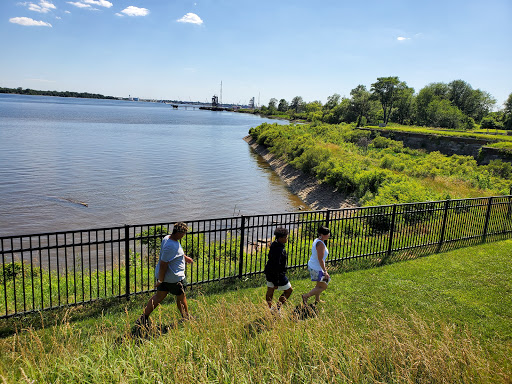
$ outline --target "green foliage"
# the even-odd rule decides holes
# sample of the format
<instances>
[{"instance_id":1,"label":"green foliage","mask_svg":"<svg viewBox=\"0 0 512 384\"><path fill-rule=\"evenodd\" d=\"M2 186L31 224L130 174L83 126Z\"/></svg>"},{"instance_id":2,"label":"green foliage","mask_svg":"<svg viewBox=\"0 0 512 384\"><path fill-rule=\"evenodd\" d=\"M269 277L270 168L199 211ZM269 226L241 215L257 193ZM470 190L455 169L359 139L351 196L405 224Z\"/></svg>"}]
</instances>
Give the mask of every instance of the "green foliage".
<instances>
[{"instance_id":1,"label":"green foliage","mask_svg":"<svg viewBox=\"0 0 512 384\"><path fill-rule=\"evenodd\" d=\"M396 100L396 92L400 83L399 78L395 76L396 77L383 77L377 78L377 81L371 85L372 96L381 103L383 112L383 119L384 124L387 124L389 119L390 114L393 107L393 104Z\"/></svg>"},{"instance_id":2,"label":"green foliage","mask_svg":"<svg viewBox=\"0 0 512 384\"><path fill-rule=\"evenodd\" d=\"M0 87L0 93L14 94L31 95L43 95L47 96L70 97L83 98L106 99L117 99L111 96L106 96L99 94L93 94L85 92L79 92L63 91L65 92L57 91L44 91L29 89L30 88L24 89L20 87L16 88L4 88Z\"/></svg>"},{"instance_id":3,"label":"green foliage","mask_svg":"<svg viewBox=\"0 0 512 384\"><path fill-rule=\"evenodd\" d=\"M159 251L162 239L169 233L167 229L161 226L152 226L154 227L149 227L149 229L141 232L140 234L136 234L136 236L142 244L147 245L149 253L152 255L156 255Z\"/></svg>"},{"instance_id":4,"label":"green foliage","mask_svg":"<svg viewBox=\"0 0 512 384\"><path fill-rule=\"evenodd\" d=\"M512 179L512 164L508 162L504 162L501 160L491 160L487 167L489 171L492 175L506 179Z\"/></svg>"},{"instance_id":5,"label":"green foliage","mask_svg":"<svg viewBox=\"0 0 512 384\"><path fill-rule=\"evenodd\" d=\"M265 123L250 130L250 134L260 143L267 145L273 153L283 158L297 168L335 187L339 192L355 197L364 205L381 205L408 202L436 200L444 199L448 195L455 197L467 197L454 189L450 189L451 185L457 186L463 183L466 188L475 190L475 196L482 195L482 191L489 191L489 195L508 193L507 171L505 166L494 167L491 173L483 166L478 166L476 160L469 156L446 156L438 152L426 153L422 151L405 148L401 142L377 135L366 147L362 145L363 140L369 140L371 131L355 129L347 124L331 125L320 123L308 125L273 125ZM431 185L439 179L442 186L439 190L432 189Z\"/></svg>"},{"instance_id":6,"label":"green foliage","mask_svg":"<svg viewBox=\"0 0 512 384\"><path fill-rule=\"evenodd\" d=\"M23 273L23 269L22 264L21 262L12 262L14 263L3 264L3 270L0 271L0 284L7 283L15 280L17 276Z\"/></svg>"},{"instance_id":7,"label":"green foliage","mask_svg":"<svg viewBox=\"0 0 512 384\"><path fill-rule=\"evenodd\" d=\"M503 117L496 113L492 113L483 118L481 122L481 128L486 129L503 129L504 127Z\"/></svg>"},{"instance_id":8,"label":"green foliage","mask_svg":"<svg viewBox=\"0 0 512 384\"><path fill-rule=\"evenodd\" d=\"M394 123L444 128L458 130L469 130L475 128L475 122L480 123L484 117L489 115L496 101L489 93L478 89L473 89L470 84L462 80L454 80L448 84L440 82L430 84L421 89L416 96L414 89L395 76L377 78L376 82L372 83L369 92L365 85L360 84L350 91L350 98L343 97L339 94L335 93L327 98L327 102L323 105L320 101L305 102L301 96L294 97L290 104L281 98L276 109L277 100L272 98L268 108L262 107L261 113L272 115L280 114L280 116L293 120L300 120L333 124L346 123L353 123L357 126L373 125ZM506 129L512 129L511 101L507 101L505 105L504 116L501 121ZM484 127L493 125L493 121L487 118L483 121ZM494 123L501 127L500 122L496 119Z\"/></svg>"},{"instance_id":9,"label":"green foliage","mask_svg":"<svg viewBox=\"0 0 512 384\"><path fill-rule=\"evenodd\" d=\"M403 142L396 141L394 140L377 135L372 141L372 146L377 149L390 148L396 151L396 152L400 152L403 148Z\"/></svg>"}]
</instances>

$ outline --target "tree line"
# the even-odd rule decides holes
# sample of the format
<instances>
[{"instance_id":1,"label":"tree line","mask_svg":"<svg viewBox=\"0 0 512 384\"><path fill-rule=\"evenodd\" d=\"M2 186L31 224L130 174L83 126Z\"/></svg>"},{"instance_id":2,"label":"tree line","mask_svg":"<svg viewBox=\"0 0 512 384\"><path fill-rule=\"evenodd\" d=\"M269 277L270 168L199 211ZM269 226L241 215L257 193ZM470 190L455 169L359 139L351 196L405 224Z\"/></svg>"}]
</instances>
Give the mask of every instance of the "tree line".
<instances>
[{"instance_id":1,"label":"tree line","mask_svg":"<svg viewBox=\"0 0 512 384\"><path fill-rule=\"evenodd\" d=\"M311 121L319 121L332 124L347 123L354 123L359 126L393 123L466 130L474 128L477 123L483 128L512 129L512 92L502 108L497 112L491 112L496 105L496 99L488 92L473 88L470 84L462 80L455 80L449 83L438 82L427 85L417 93L396 75L390 77L379 77L369 90L365 85L359 85L350 91L350 98L336 93L329 97L324 105L319 101L305 102L301 96L296 96L289 103L284 99L271 98L267 106L262 106L257 112L269 115L280 115L293 119L301 119Z\"/></svg>"},{"instance_id":2,"label":"tree line","mask_svg":"<svg viewBox=\"0 0 512 384\"><path fill-rule=\"evenodd\" d=\"M84 98L101 99L118 99L111 96L106 96L99 94L93 94L85 92L61 91L45 91L29 89L30 88L23 89L22 87L14 88L6 88L0 87L0 93L12 94L33 95L51 96L66 97Z\"/></svg>"}]
</instances>

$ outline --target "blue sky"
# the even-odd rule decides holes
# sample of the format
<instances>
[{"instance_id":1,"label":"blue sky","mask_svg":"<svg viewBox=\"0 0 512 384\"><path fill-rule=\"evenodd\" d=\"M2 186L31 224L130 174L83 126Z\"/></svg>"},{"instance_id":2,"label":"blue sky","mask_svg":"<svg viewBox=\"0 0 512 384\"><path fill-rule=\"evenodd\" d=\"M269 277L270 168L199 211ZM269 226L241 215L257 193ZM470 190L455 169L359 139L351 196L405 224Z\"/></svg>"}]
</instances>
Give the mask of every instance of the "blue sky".
<instances>
[{"instance_id":1,"label":"blue sky","mask_svg":"<svg viewBox=\"0 0 512 384\"><path fill-rule=\"evenodd\" d=\"M28 1L0 0L0 86L98 93L111 96L205 101L220 93L221 80L223 86L222 101L226 103L247 103L252 96L265 105L271 97L289 100L299 95L306 101L325 100L335 92L348 97L351 90L360 84L370 87L377 77L397 76L418 91L427 84L461 79L495 97L500 108L512 90L512 0L419 1L409 0L328 1L276 0L272 1L216 0L181 1L163 0L36 0Z\"/></svg>"}]
</instances>

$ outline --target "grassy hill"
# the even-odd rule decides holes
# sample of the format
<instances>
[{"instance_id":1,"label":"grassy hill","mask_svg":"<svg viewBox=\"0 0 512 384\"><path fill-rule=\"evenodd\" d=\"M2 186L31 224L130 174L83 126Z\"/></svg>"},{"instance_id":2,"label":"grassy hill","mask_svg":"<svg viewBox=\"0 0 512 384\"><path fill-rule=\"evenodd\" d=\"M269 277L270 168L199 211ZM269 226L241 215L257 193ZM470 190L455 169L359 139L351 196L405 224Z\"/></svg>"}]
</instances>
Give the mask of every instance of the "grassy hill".
<instances>
[{"instance_id":1,"label":"grassy hill","mask_svg":"<svg viewBox=\"0 0 512 384\"><path fill-rule=\"evenodd\" d=\"M0 321L0 378L6 383L24 382L81 383L117 382L166 383L402 383L511 383L512 376L512 240L453 251L377 268L344 272L345 266L333 267L332 282L322 297L326 302L318 305L316 312L298 313L300 294L313 287L302 270L289 275L295 291L280 316L273 315L264 304L265 287L262 277L204 287L188 292L190 309L196 318L187 322L178 322L174 300L170 299L153 313L150 334L133 338L131 327L148 296L139 297L126 302L116 300L23 318Z\"/></svg>"}]
</instances>

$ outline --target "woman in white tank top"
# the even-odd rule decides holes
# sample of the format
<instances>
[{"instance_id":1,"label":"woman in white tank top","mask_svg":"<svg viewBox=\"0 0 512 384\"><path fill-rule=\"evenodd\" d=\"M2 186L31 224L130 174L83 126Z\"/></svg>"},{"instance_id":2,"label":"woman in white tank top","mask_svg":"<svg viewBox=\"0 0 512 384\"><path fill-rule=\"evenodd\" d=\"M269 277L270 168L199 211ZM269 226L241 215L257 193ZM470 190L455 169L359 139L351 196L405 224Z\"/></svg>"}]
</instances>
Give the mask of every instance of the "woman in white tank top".
<instances>
[{"instance_id":1,"label":"woman in white tank top","mask_svg":"<svg viewBox=\"0 0 512 384\"><path fill-rule=\"evenodd\" d=\"M326 268L325 261L328 255L328 250L324 242L330 237L330 231L327 227L321 226L318 231L318 238L313 243L311 256L308 262L308 268L312 281L316 282L315 287L309 292L302 295L303 302L307 305L308 298L315 295L315 304L321 302L320 295L327 287L330 281L330 277Z\"/></svg>"}]
</instances>

